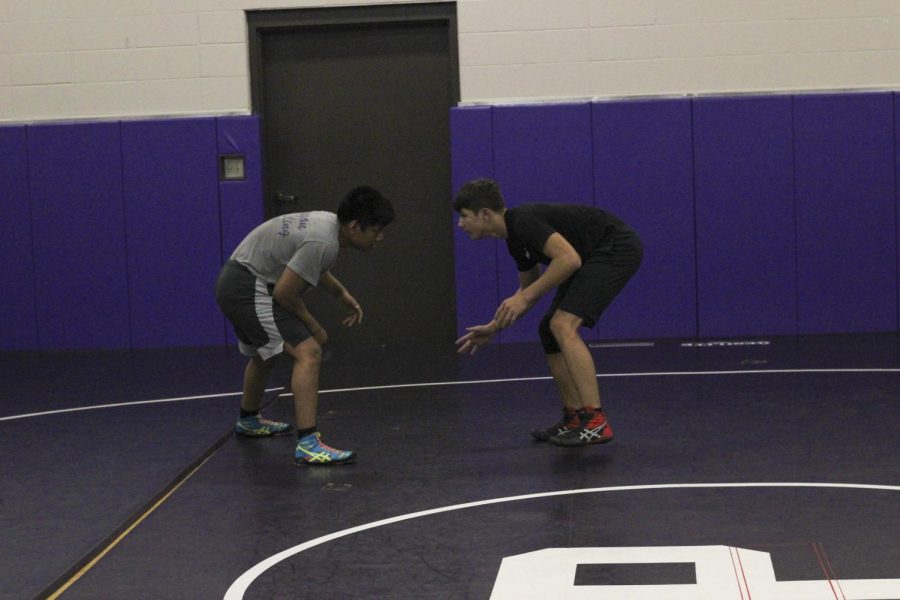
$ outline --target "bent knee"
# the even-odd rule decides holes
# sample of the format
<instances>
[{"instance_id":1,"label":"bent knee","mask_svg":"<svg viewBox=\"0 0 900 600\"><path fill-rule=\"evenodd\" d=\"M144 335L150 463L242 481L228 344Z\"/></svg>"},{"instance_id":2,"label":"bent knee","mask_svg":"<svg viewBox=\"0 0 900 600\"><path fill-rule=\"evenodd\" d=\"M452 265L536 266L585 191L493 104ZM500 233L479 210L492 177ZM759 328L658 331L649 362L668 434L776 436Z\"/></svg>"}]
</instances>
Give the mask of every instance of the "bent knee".
<instances>
[{"instance_id":1,"label":"bent knee","mask_svg":"<svg viewBox=\"0 0 900 600\"><path fill-rule=\"evenodd\" d=\"M320 363L322 359L322 348L313 338L309 338L290 349L290 354L297 360L306 363Z\"/></svg>"},{"instance_id":2,"label":"bent knee","mask_svg":"<svg viewBox=\"0 0 900 600\"><path fill-rule=\"evenodd\" d=\"M549 323L549 327L554 336L559 340L573 336L578 337L578 330L582 322L581 318L569 313L558 311L552 317Z\"/></svg>"}]
</instances>

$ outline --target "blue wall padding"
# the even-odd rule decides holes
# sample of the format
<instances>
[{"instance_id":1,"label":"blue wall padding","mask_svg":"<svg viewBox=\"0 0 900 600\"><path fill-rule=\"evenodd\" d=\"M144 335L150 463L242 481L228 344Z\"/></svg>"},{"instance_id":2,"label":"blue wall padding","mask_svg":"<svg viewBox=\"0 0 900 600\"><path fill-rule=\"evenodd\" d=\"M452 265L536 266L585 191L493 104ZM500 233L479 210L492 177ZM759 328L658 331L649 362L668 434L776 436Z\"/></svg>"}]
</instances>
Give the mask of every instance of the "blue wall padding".
<instances>
[{"instance_id":1,"label":"blue wall padding","mask_svg":"<svg viewBox=\"0 0 900 600\"><path fill-rule=\"evenodd\" d=\"M17 125L0 127L0 199L5 212L0 227L4 260L2 275L3 336L0 350L37 350L221 345L228 340L225 320L214 301L214 281L224 257L262 218L262 166L258 116L238 116L140 121ZM234 182L218 182L218 154L244 154L247 179Z\"/></svg>"},{"instance_id":2,"label":"blue wall padding","mask_svg":"<svg viewBox=\"0 0 900 600\"><path fill-rule=\"evenodd\" d=\"M494 153L495 174L510 207L529 202L559 202L592 204L594 196L591 155L591 103L523 105L496 106L493 111Z\"/></svg>"},{"instance_id":3,"label":"blue wall padding","mask_svg":"<svg viewBox=\"0 0 900 600\"><path fill-rule=\"evenodd\" d=\"M491 320L498 301L497 265L498 247L496 239L491 238L474 241L454 225L456 304L458 335L463 335L467 326L481 324ZM451 131L452 192L454 196L463 184L474 179L494 177L493 163L492 112L491 107L452 108L450 115ZM457 222L456 212L447 216Z\"/></svg>"},{"instance_id":4,"label":"blue wall padding","mask_svg":"<svg viewBox=\"0 0 900 600\"><path fill-rule=\"evenodd\" d=\"M245 163L246 179L240 180L221 181L219 187L222 227L222 262L226 261L232 252L248 233L263 221L261 140L260 131L260 120L258 116L221 117L216 119L218 152L221 155L244 155Z\"/></svg>"},{"instance_id":5,"label":"blue wall padding","mask_svg":"<svg viewBox=\"0 0 900 600\"><path fill-rule=\"evenodd\" d=\"M493 108L494 161L495 177L502 189L507 206L512 207L531 202L554 202L594 204L591 126L591 104L586 102L571 104L565 103L540 106L501 106ZM538 323L550 304L552 294L548 294L513 326L503 332L503 342L536 341ZM506 248L505 241L498 244L499 297L501 301L515 293L519 285L516 267Z\"/></svg>"},{"instance_id":6,"label":"blue wall padding","mask_svg":"<svg viewBox=\"0 0 900 600\"><path fill-rule=\"evenodd\" d=\"M217 119L217 143L219 155L242 155L245 160L246 180L219 181L219 192L221 223L221 262L225 262L237 246L250 231L262 222L264 218L262 196L263 192L262 177L263 168L261 154L260 118L254 114L249 116L221 117ZM231 326L227 324L223 317L227 343L231 345L237 345L237 339Z\"/></svg>"},{"instance_id":7,"label":"blue wall padding","mask_svg":"<svg viewBox=\"0 0 900 600\"><path fill-rule=\"evenodd\" d=\"M895 191L896 213L898 217L896 237L897 259L898 269L897 273L898 279L898 289L900 289L900 93L895 92L893 96L895 113L895 117L894 121L895 127ZM898 292L898 321L900 321L900 292ZM898 331L900 331L900 322L898 322Z\"/></svg>"},{"instance_id":8,"label":"blue wall padding","mask_svg":"<svg viewBox=\"0 0 900 600\"><path fill-rule=\"evenodd\" d=\"M900 103L895 92L679 99L457 108L451 111L453 193L468 179L491 176L499 181L511 206L534 201L581 202L607 208L635 226L645 243L645 265L587 338L641 338L841 332L898 331L900 240ZM142 347L233 342L213 301L210 280L238 241L262 219L260 122L256 116L161 120L0 126L2 226L4 350ZM502 240L472 241L456 232L457 309L459 328L489 320L499 301L517 289L516 272ZM238 182L216 182L219 154L244 154L248 178ZM541 306L504 334L502 341L533 341ZM198 224L193 236L180 227L186 218ZM164 246L171 254L153 262ZM177 312L188 305L194 316Z\"/></svg>"},{"instance_id":9,"label":"blue wall padding","mask_svg":"<svg viewBox=\"0 0 900 600\"><path fill-rule=\"evenodd\" d=\"M697 99L693 101L699 328L700 337L738 336L764 332L772 334L797 334L795 207L793 193L792 98L788 96Z\"/></svg>"},{"instance_id":10,"label":"blue wall padding","mask_svg":"<svg viewBox=\"0 0 900 600\"><path fill-rule=\"evenodd\" d=\"M30 212L28 188L27 145L26 130L24 126L0 128L0 162L4 165L0 169L0 205L3 215L0 221L0 280L0 332L0 350L37 349L37 330Z\"/></svg>"},{"instance_id":11,"label":"blue wall padding","mask_svg":"<svg viewBox=\"0 0 900 600\"><path fill-rule=\"evenodd\" d=\"M695 246L694 236L693 169L691 146L691 108L689 99L654 101L597 102L593 106L593 139L595 204L612 212L634 227L644 243L644 261L639 271L598 321L599 338L690 337L696 335Z\"/></svg>"},{"instance_id":12,"label":"blue wall padding","mask_svg":"<svg viewBox=\"0 0 900 600\"><path fill-rule=\"evenodd\" d=\"M857 332L897 330L898 291L896 253L897 228L895 182L893 96L889 93L796 96L794 113L798 249L799 333Z\"/></svg>"},{"instance_id":13,"label":"blue wall padding","mask_svg":"<svg viewBox=\"0 0 900 600\"><path fill-rule=\"evenodd\" d=\"M215 118L122 122L122 146L131 328L133 346L143 348L224 344L223 319L216 306L213 291L221 257L219 226L219 200Z\"/></svg>"},{"instance_id":14,"label":"blue wall padding","mask_svg":"<svg viewBox=\"0 0 900 600\"><path fill-rule=\"evenodd\" d=\"M127 348L130 344L123 195L120 124L116 122L67 125L42 125L28 127L28 153L39 346L43 349L68 348Z\"/></svg>"},{"instance_id":15,"label":"blue wall padding","mask_svg":"<svg viewBox=\"0 0 900 600\"><path fill-rule=\"evenodd\" d=\"M769 335L804 333L891 331L900 330L900 225L900 112L896 93L889 92L592 102L591 119L584 118L581 103L493 107L494 173L511 205L542 200L572 202L588 196L635 226L646 244L643 268L600 320L599 338L624 338ZM515 273L501 241L497 253L500 300L516 289ZM538 310L504 335L504 341L533 340L533 326L542 311ZM585 185L585 157L591 157L592 181ZM584 132L590 130L593 138L585 145ZM486 301L481 310L487 313L494 305Z\"/></svg>"}]
</instances>

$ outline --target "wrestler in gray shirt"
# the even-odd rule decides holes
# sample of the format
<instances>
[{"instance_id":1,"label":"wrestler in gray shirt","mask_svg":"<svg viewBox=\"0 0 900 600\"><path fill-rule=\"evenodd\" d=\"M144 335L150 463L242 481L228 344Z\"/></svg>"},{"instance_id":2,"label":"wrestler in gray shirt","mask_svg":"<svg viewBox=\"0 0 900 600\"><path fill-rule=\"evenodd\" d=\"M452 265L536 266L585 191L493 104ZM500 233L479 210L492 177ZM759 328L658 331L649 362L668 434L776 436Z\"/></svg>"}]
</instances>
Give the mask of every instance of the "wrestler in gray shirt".
<instances>
[{"instance_id":1,"label":"wrestler in gray shirt","mask_svg":"<svg viewBox=\"0 0 900 600\"><path fill-rule=\"evenodd\" d=\"M251 231L232 254L231 259L243 265L256 276L270 284L275 284L286 266L299 275L311 286L317 286L322 272L331 270L336 261L339 249L339 225L337 217L334 213L322 211L286 214L266 221Z\"/></svg>"},{"instance_id":2,"label":"wrestler in gray shirt","mask_svg":"<svg viewBox=\"0 0 900 600\"><path fill-rule=\"evenodd\" d=\"M317 211L288 214L273 218L258 226L245 237L219 272L215 289L217 303L234 328L241 352L250 357L245 369L239 419L234 429L238 435L257 437L292 433L290 423L270 420L260 416L260 407L275 357L286 352L293 360L291 383L297 439L293 458L299 465L326 465L353 462L356 452L337 449L322 442L317 423L318 387L323 347L328 341L327 332L308 309L302 297L311 287L318 287L333 297L346 312L341 324L351 327L362 323L363 309L358 301L330 271L336 262L339 249L352 249L368 253L384 240L384 228L394 220L393 204L377 190L368 186L359 186L349 191L339 204L336 213Z\"/></svg>"}]
</instances>

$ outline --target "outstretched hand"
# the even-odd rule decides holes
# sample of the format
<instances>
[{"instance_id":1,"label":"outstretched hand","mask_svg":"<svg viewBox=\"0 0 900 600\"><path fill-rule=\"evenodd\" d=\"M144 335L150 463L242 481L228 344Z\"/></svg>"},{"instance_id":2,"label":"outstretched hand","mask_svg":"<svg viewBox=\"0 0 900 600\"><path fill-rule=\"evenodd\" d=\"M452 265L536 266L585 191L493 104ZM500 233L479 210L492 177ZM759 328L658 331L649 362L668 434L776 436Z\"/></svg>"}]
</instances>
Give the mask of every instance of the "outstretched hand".
<instances>
[{"instance_id":1,"label":"outstretched hand","mask_svg":"<svg viewBox=\"0 0 900 600\"><path fill-rule=\"evenodd\" d=\"M488 343L500 329L494 320L487 324L468 327L465 329L469 332L455 341L458 346L458 353L465 353L474 354L479 347Z\"/></svg>"},{"instance_id":2,"label":"outstretched hand","mask_svg":"<svg viewBox=\"0 0 900 600\"><path fill-rule=\"evenodd\" d=\"M363 312L361 307L354 297L347 292L344 292L341 296L341 301L347 310L348 311L342 322L346 326L350 327L362 323L363 316Z\"/></svg>"}]
</instances>

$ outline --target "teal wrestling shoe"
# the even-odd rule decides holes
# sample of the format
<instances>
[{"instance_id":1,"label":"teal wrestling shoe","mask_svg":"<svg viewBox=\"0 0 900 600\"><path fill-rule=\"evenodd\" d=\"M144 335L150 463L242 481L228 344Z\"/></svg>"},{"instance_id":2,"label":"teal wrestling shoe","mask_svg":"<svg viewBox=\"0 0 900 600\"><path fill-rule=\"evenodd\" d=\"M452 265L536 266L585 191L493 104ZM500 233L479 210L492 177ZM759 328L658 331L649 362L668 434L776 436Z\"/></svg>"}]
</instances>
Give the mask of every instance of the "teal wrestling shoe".
<instances>
[{"instance_id":1,"label":"teal wrestling shoe","mask_svg":"<svg viewBox=\"0 0 900 600\"><path fill-rule=\"evenodd\" d=\"M319 466L351 463L355 459L356 455L353 451L335 449L323 443L319 432L315 432L304 437L298 440L295 450L295 463L299 465L314 465Z\"/></svg>"},{"instance_id":2,"label":"teal wrestling shoe","mask_svg":"<svg viewBox=\"0 0 900 600\"><path fill-rule=\"evenodd\" d=\"M290 433L291 428L290 424L266 419L257 414L252 416L240 418L235 427L235 432L240 435L251 437L262 437L280 435Z\"/></svg>"}]
</instances>

